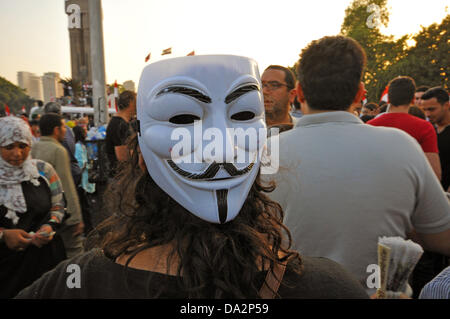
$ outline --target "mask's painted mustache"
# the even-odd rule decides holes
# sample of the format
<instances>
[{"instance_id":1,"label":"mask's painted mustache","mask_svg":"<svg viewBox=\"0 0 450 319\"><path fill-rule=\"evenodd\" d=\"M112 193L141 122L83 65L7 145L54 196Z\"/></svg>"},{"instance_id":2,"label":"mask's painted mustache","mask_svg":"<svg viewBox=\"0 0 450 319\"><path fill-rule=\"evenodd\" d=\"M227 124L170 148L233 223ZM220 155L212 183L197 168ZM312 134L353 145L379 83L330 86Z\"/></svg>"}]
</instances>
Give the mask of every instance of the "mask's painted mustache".
<instances>
[{"instance_id":1,"label":"mask's painted mustache","mask_svg":"<svg viewBox=\"0 0 450 319\"><path fill-rule=\"evenodd\" d=\"M220 169L221 167L225 169L231 176L239 176L245 174L251 170L254 164L253 162L248 166L240 170L235 167L232 163L219 163L213 162L203 173L197 174L192 173L185 171L175 164L171 159L167 161L171 168L179 174L186 178L195 180L206 179L210 179L214 177Z\"/></svg>"}]
</instances>

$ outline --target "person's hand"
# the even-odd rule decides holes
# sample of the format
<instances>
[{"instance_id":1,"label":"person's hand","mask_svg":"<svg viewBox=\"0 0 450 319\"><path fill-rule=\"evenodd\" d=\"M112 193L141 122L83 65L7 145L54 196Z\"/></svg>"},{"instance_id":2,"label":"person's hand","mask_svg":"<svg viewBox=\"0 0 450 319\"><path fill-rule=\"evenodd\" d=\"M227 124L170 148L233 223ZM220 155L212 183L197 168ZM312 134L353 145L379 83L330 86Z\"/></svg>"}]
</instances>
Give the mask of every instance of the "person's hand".
<instances>
[{"instance_id":1,"label":"person's hand","mask_svg":"<svg viewBox=\"0 0 450 319\"><path fill-rule=\"evenodd\" d=\"M6 245L9 249L17 251L21 251L28 247L28 246L31 242L31 239L34 237L25 231L21 229L6 229L4 230L3 231L3 237Z\"/></svg>"},{"instance_id":2,"label":"person's hand","mask_svg":"<svg viewBox=\"0 0 450 319\"><path fill-rule=\"evenodd\" d=\"M51 226L47 225L44 225L40 227L40 228L33 237L31 243L39 248L49 243L53 238L53 230Z\"/></svg>"},{"instance_id":3,"label":"person's hand","mask_svg":"<svg viewBox=\"0 0 450 319\"><path fill-rule=\"evenodd\" d=\"M74 228L74 230L73 235L76 236L82 234L84 229L84 224L85 223L81 222L80 223L75 225Z\"/></svg>"}]
</instances>

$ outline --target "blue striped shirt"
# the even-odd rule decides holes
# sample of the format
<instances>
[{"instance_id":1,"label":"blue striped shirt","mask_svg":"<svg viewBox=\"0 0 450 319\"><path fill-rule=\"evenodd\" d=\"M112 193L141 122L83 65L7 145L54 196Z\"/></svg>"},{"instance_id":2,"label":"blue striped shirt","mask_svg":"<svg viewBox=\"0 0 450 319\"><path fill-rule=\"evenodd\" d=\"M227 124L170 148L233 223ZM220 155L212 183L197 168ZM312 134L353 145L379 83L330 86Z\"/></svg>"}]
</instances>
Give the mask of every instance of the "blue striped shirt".
<instances>
[{"instance_id":1,"label":"blue striped shirt","mask_svg":"<svg viewBox=\"0 0 450 319\"><path fill-rule=\"evenodd\" d=\"M450 299L450 266L448 266L431 281L424 286L419 296L419 299Z\"/></svg>"}]
</instances>

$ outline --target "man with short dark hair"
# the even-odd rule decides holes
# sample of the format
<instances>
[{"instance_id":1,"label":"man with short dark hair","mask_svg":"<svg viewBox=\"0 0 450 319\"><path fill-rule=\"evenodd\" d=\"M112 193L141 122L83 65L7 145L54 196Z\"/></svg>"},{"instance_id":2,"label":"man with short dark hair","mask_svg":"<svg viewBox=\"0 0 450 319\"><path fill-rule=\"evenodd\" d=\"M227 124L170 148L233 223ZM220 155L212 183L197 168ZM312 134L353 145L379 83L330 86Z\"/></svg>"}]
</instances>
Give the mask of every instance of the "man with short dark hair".
<instances>
[{"instance_id":1,"label":"man with short dark hair","mask_svg":"<svg viewBox=\"0 0 450 319\"><path fill-rule=\"evenodd\" d=\"M279 171L275 179L277 187L270 197L279 202L285 212L284 222L291 232L294 247L305 255L327 257L341 264L359 279L371 296L376 289L369 281L368 267L377 264L377 245L379 236L398 236L404 238L415 229L424 246L450 256L450 204L420 147L412 137L398 129L366 125L351 112L351 105L361 100L365 90L361 81L366 60L364 51L355 40L341 36L333 36L314 41L303 50L298 69L297 95L306 114L296 122L295 128L279 135Z\"/></svg>"},{"instance_id":2,"label":"man with short dark hair","mask_svg":"<svg viewBox=\"0 0 450 319\"><path fill-rule=\"evenodd\" d=\"M106 132L106 152L109 160L110 168L110 177L113 177L117 172L117 168L118 162L126 161L129 157L128 150L126 143L127 138L131 135L130 121L136 115L136 93L129 91L125 91L120 94L118 102L118 113L114 116L113 116L108 124Z\"/></svg>"},{"instance_id":3,"label":"man with short dark hair","mask_svg":"<svg viewBox=\"0 0 450 319\"><path fill-rule=\"evenodd\" d=\"M71 128L66 124L66 132L63 140L61 143L66 149L68 153L69 158L71 167L71 172L73 180L76 186L80 184L81 180L81 169L78 164L78 162L75 157L75 140L73 132ZM62 116L62 112L60 103L54 102L48 102L44 107L44 114L49 113L54 113L58 114Z\"/></svg>"},{"instance_id":4,"label":"man with short dark hair","mask_svg":"<svg viewBox=\"0 0 450 319\"><path fill-rule=\"evenodd\" d=\"M430 122L436 126L438 146L442 171L442 176L441 183L444 189L448 192L450 192L450 107L449 96L446 90L440 87L436 87L430 89L423 94L421 104L424 111Z\"/></svg>"},{"instance_id":5,"label":"man with short dark hair","mask_svg":"<svg viewBox=\"0 0 450 319\"><path fill-rule=\"evenodd\" d=\"M399 76L390 81L388 97L390 105L389 109L385 115L368 121L367 124L377 126L392 127L400 129L406 132L417 140L425 154L432 168L439 180L441 179L441 166L439 158L439 154L436 133L432 125L427 121L414 116L408 113L409 107L414 102L415 86L415 82L411 77L403 76Z\"/></svg>"},{"instance_id":6,"label":"man with short dark hair","mask_svg":"<svg viewBox=\"0 0 450 319\"><path fill-rule=\"evenodd\" d=\"M290 115L291 105L294 101L295 95L295 79L292 71L285 67L277 65L271 65L266 68L261 77L263 89L266 122L268 127L278 126L281 132L293 128L293 120Z\"/></svg>"},{"instance_id":7,"label":"man with short dark hair","mask_svg":"<svg viewBox=\"0 0 450 319\"><path fill-rule=\"evenodd\" d=\"M70 258L83 252L83 247L81 235L84 227L82 220L81 210L75 185L71 174L69 157L67 151L61 144L64 139L66 132L66 126L64 120L59 114L53 113L46 113L40 118L39 125L41 136L39 141L32 146L31 154L33 158L42 160L49 163L53 166L61 180L67 204L67 211L70 216L64 223L59 232L64 242L67 257Z\"/></svg>"}]
</instances>

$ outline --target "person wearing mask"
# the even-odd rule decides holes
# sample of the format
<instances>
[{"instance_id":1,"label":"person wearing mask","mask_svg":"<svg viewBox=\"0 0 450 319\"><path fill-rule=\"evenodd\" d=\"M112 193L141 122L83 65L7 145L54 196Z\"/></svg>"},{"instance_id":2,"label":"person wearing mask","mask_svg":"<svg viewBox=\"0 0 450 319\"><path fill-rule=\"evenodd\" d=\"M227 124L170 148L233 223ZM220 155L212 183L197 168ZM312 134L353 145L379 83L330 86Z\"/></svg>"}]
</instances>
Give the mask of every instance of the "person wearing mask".
<instances>
[{"instance_id":1,"label":"person wearing mask","mask_svg":"<svg viewBox=\"0 0 450 319\"><path fill-rule=\"evenodd\" d=\"M165 60L151 64L144 69L139 85L137 113L140 125L128 144L130 159L111 183L106 202L113 215L93 232L88 245L92 250L85 254L63 263L20 293L16 298L318 298L368 298L362 286L338 264L323 258L300 257L299 253L290 249L289 230L282 225L283 213L278 204L268 199L264 192L270 192L274 187L262 185L260 179L261 160L259 156L247 156L241 163L226 153L231 150L237 150L249 155L254 155L264 148L264 140L251 146L239 140L234 144L223 143L223 137L227 138L231 128L261 130L265 133L264 108L258 69L255 61L245 57L221 56L192 56ZM177 154L171 152L178 142L171 139L172 134L193 131L196 120L202 120L201 134L213 130L218 138L213 143L217 153L199 152L207 138L194 139L194 146L185 149L187 157L198 154L197 162L179 162ZM71 289L66 286L64 273L69 262L78 264L84 279L80 289Z\"/></svg>"}]
</instances>

